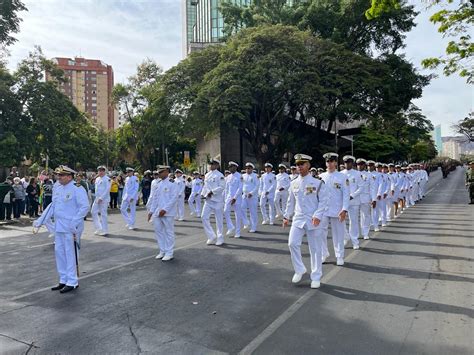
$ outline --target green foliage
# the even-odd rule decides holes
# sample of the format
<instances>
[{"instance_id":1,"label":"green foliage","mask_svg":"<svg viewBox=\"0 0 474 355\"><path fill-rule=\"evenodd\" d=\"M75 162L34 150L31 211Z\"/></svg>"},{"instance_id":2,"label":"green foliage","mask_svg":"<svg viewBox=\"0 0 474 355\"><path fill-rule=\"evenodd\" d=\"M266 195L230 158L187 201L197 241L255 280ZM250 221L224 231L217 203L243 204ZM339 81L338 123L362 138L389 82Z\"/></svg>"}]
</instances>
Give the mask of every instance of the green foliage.
<instances>
[{"instance_id":1,"label":"green foliage","mask_svg":"<svg viewBox=\"0 0 474 355\"><path fill-rule=\"evenodd\" d=\"M343 45L352 51L365 54L371 54L373 49L383 52L394 53L397 49L402 48L405 37L404 33L408 32L415 26L414 19L416 13L411 6L407 5L405 0L397 2L397 6L385 6L383 11L377 10L377 16L370 20L365 16L369 0L320 0L294 1L290 4L283 0L261 0L252 2L251 6L243 7L234 4L230 1L224 1L221 8L225 23L224 33L229 36L235 33L243 27L254 27L262 25L275 24L291 25L296 26L302 30L308 30L315 35ZM387 0L381 2L395 2Z\"/></svg>"},{"instance_id":2,"label":"green foliage","mask_svg":"<svg viewBox=\"0 0 474 355\"><path fill-rule=\"evenodd\" d=\"M474 68L472 64L472 58L474 55L474 44L471 39L472 27L474 20L474 2L465 0L447 0L443 1L439 0L432 0L432 5L445 3L450 4L457 2L457 8L453 9L442 9L431 16L430 21L439 26L437 30L445 36L456 38L449 42L446 48L446 56L442 57L425 59L422 63L426 68L435 68L442 65L444 74L448 76L457 72L461 77L465 77L468 83L474 83Z\"/></svg>"},{"instance_id":3,"label":"green foliage","mask_svg":"<svg viewBox=\"0 0 474 355\"><path fill-rule=\"evenodd\" d=\"M437 153L436 149L432 141L421 141L421 140L412 146L412 147L410 155L411 161L415 162L428 161L436 157Z\"/></svg>"},{"instance_id":4,"label":"green foliage","mask_svg":"<svg viewBox=\"0 0 474 355\"><path fill-rule=\"evenodd\" d=\"M474 142L474 113L470 112L468 116L463 119L453 126L453 127L457 133L464 135L470 142Z\"/></svg>"},{"instance_id":5,"label":"green foliage","mask_svg":"<svg viewBox=\"0 0 474 355\"><path fill-rule=\"evenodd\" d=\"M19 164L25 159L29 159L39 164L49 155L50 166L56 166L60 164L68 164L75 167L79 162L84 168L95 168L99 162L103 163L103 149L105 133L93 126L87 118L74 107L70 100L57 89L55 81L64 81L62 70L57 69L54 64L43 56L41 50L38 46L28 57L19 64L16 72L12 75L5 70L0 68L0 131L0 165L6 166ZM55 80L51 81L44 81L44 74L46 70Z\"/></svg>"},{"instance_id":6,"label":"green foliage","mask_svg":"<svg viewBox=\"0 0 474 355\"><path fill-rule=\"evenodd\" d=\"M365 154L369 151L371 146L374 145L374 151L379 151L384 153L379 153L385 160L404 161L425 161L431 159L436 156L436 150L429 134L433 129L433 125L421 112L416 106L410 105L406 110L402 110L396 113L370 119L367 126L362 135L356 137L354 146L356 151ZM389 144L394 144L390 154ZM376 143L379 138L380 142Z\"/></svg>"},{"instance_id":7,"label":"green foliage","mask_svg":"<svg viewBox=\"0 0 474 355\"><path fill-rule=\"evenodd\" d=\"M366 11L365 14L368 19L371 20L375 19L387 13L388 13L394 9L400 9L400 4L399 0L371 0L371 8Z\"/></svg>"},{"instance_id":8,"label":"green foliage","mask_svg":"<svg viewBox=\"0 0 474 355\"><path fill-rule=\"evenodd\" d=\"M362 134L356 136L354 143L354 151L356 155L369 158L378 161L385 161L398 160L396 154L402 150L402 148L394 136L367 128L364 128Z\"/></svg>"},{"instance_id":9,"label":"green foliage","mask_svg":"<svg viewBox=\"0 0 474 355\"><path fill-rule=\"evenodd\" d=\"M196 146L195 140L185 136L183 122L177 110L179 104L171 99L178 99L174 96L176 83L173 74L177 72L172 69L163 76L160 66L151 60L147 60L137 67L137 74L129 78L129 83L125 85L119 84L114 87L113 94L115 102L123 104L127 112L128 122L118 130L116 136L118 149L120 153L119 160L141 167L145 169L163 163L164 149L168 150L170 163L174 166L182 163L183 159L181 155L184 150L188 150L195 154Z\"/></svg>"},{"instance_id":10,"label":"green foliage","mask_svg":"<svg viewBox=\"0 0 474 355\"><path fill-rule=\"evenodd\" d=\"M472 25L474 22L474 4L472 0L429 0L430 7L436 5L447 6L432 15L430 21L435 24L439 25L438 32L448 37L453 37L454 39L448 43L445 52L446 56L427 58L422 61L423 67L433 69L442 65L444 74L448 76L457 72L461 77L465 77L468 83L474 83L474 70L472 58L474 54L474 44L471 39ZM392 11L398 11L404 2L401 0L372 0L372 7L366 11L367 18L371 20L376 20L385 14ZM456 4L454 9L451 4Z\"/></svg>"},{"instance_id":11,"label":"green foliage","mask_svg":"<svg viewBox=\"0 0 474 355\"><path fill-rule=\"evenodd\" d=\"M18 12L23 11L27 11L27 9L21 0L2 0L0 3L0 46L8 46L17 41L12 35L14 33L18 33L21 20L18 16Z\"/></svg>"}]
</instances>

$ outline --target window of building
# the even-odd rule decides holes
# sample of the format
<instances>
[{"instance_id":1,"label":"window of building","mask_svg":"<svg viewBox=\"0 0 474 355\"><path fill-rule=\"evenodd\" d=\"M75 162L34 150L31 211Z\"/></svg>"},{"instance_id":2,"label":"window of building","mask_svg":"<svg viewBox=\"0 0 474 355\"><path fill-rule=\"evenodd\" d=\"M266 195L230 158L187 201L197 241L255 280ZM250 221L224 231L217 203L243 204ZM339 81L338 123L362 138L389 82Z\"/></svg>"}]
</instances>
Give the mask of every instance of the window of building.
<instances>
[{"instance_id":1,"label":"window of building","mask_svg":"<svg viewBox=\"0 0 474 355\"><path fill-rule=\"evenodd\" d=\"M92 107L96 107L97 105L97 103L92 103Z\"/></svg>"}]
</instances>

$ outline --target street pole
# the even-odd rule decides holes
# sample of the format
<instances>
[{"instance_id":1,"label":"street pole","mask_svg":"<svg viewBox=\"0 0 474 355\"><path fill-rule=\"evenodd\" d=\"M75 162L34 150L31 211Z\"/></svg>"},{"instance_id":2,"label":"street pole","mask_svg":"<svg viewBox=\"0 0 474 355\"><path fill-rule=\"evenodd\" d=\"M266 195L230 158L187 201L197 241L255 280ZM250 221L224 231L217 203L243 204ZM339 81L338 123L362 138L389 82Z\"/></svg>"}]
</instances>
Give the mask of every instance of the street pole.
<instances>
[{"instance_id":1,"label":"street pole","mask_svg":"<svg viewBox=\"0 0 474 355\"><path fill-rule=\"evenodd\" d=\"M351 155L354 156L354 143L353 145L354 141L354 136L351 136Z\"/></svg>"}]
</instances>

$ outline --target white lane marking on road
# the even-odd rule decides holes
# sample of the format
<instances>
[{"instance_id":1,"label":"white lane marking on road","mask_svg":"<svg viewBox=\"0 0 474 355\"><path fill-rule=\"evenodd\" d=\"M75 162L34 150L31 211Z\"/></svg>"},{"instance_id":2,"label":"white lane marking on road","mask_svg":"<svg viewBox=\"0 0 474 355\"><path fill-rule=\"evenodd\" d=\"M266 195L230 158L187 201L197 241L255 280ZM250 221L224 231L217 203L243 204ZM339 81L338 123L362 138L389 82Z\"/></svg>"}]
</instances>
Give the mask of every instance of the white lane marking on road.
<instances>
[{"instance_id":1,"label":"white lane marking on road","mask_svg":"<svg viewBox=\"0 0 474 355\"><path fill-rule=\"evenodd\" d=\"M115 270L148 260L156 257L156 251L153 255L147 256L139 259L124 263L102 270L95 272L93 272L79 278L79 280L82 280ZM54 285L47 287L26 293L13 297L8 300L15 301L19 299L23 298L45 291L49 290L56 285ZM196 245L205 243L205 241L201 240L200 241L185 245L174 249L175 251L179 250Z\"/></svg>"},{"instance_id":2,"label":"white lane marking on road","mask_svg":"<svg viewBox=\"0 0 474 355\"><path fill-rule=\"evenodd\" d=\"M257 348L281 326L297 312L310 298L316 294L316 290L309 289L296 301L269 325L255 338L238 353L241 355L252 354ZM332 270L322 277L321 282L323 284L328 283L328 281L337 275L345 267L336 266ZM346 262L350 261L359 253L353 252L343 260ZM372 240L370 239L364 242L360 242L361 246L365 246Z\"/></svg>"},{"instance_id":3,"label":"white lane marking on road","mask_svg":"<svg viewBox=\"0 0 474 355\"><path fill-rule=\"evenodd\" d=\"M54 245L54 243L52 242L48 242L50 243L46 243L32 246L26 246L22 248L12 250L2 251L1 250L0 254L14 253L17 252L26 251L32 249L41 247L45 246Z\"/></svg>"}]
</instances>

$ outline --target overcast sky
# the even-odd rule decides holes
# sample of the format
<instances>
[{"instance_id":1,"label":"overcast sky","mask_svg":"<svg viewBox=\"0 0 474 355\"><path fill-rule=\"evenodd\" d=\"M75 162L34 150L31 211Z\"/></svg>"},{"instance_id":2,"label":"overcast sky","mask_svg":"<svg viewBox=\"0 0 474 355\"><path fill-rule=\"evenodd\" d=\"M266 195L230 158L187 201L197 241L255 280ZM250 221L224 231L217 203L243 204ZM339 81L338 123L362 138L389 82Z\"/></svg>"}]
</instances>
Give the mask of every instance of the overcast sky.
<instances>
[{"instance_id":1,"label":"overcast sky","mask_svg":"<svg viewBox=\"0 0 474 355\"><path fill-rule=\"evenodd\" d=\"M113 66L116 82L125 82L127 77L133 74L138 63L148 57L162 65L165 70L178 63L182 58L181 48L182 40L181 0L23 0L29 11L19 14L23 19L20 33L16 35L18 42L10 48L9 68L14 69L19 61L27 55L34 45L40 45L47 57L67 57L82 56L86 58L99 59ZM441 123L443 137L452 133L450 127L454 122L465 117L472 108L474 99L472 87L467 85L464 79L454 76L447 78L440 74L425 90L422 98L415 102L435 125ZM406 57L419 68L422 59L429 56L436 56L443 52L447 41L436 32L436 27L429 22L429 12L419 6L420 15L416 18L418 25L407 37ZM421 1L410 0L419 5Z\"/></svg>"}]
</instances>

